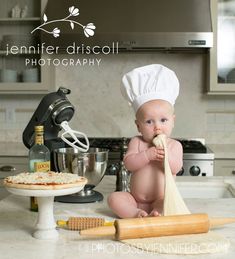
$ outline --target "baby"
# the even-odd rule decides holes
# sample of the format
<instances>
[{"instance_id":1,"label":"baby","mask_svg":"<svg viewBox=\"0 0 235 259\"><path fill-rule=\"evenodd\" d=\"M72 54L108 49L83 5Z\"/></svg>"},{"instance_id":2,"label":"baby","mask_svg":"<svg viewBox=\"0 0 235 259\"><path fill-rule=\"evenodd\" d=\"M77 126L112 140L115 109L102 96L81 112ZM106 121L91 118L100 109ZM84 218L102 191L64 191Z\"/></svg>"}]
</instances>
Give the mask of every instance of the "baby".
<instances>
[{"instance_id":1,"label":"baby","mask_svg":"<svg viewBox=\"0 0 235 259\"><path fill-rule=\"evenodd\" d=\"M183 154L181 144L177 141L170 138L171 133L174 126L175 115L173 106L179 90L179 85L178 80L174 72L161 65L151 65L135 69L123 77L124 91L124 95L131 103L136 113L136 118L135 122L138 130L142 136L137 136L131 139L124 160L125 168L131 172L130 192L114 192L108 198L108 204L115 214L121 218L127 218L153 216L158 216L162 213L164 196L164 150L160 147L155 147L152 142L153 138L160 134L165 134L167 138L168 157L171 170L174 176L181 170L183 162Z\"/></svg>"}]
</instances>

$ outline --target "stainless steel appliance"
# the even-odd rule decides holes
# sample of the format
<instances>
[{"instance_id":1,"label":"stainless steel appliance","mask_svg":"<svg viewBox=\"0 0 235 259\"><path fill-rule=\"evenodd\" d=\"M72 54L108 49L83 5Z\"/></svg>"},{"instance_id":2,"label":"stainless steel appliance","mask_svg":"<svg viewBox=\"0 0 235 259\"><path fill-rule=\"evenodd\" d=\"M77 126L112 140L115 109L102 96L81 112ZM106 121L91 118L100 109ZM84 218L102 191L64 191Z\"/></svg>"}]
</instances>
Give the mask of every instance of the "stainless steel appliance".
<instances>
[{"instance_id":1,"label":"stainless steel appliance","mask_svg":"<svg viewBox=\"0 0 235 259\"><path fill-rule=\"evenodd\" d=\"M83 29L77 26L72 30L69 25L69 22L57 23L58 28L61 30L61 35L55 39L51 34L43 32L41 35L42 41L49 45L59 46L60 50L65 49L74 42L83 46L96 46L95 52L99 46L113 46L113 42L118 42L118 47L120 51L140 51L169 50L173 49L174 51L183 50L205 50L213 46L213 39L210 4L210 0L150 0L146 1L142 0L101 0L97 1L91 0L59 0L48 0L45 12L51 21L59 18L66 17L70 6L74 6L79 8L79 16L72 18L76 21L85 23L92 22L96 27L94 36L88 38L84 36ZM54 7L57 6L56 13Z\"/></svg>"},{"instance_id":2,"label":"stainless steel appliance","mask_svg":"<svg viewBox=\"0 0 235 259\"><path fill-rule=\"evenodd\" d=\"M200 141L192 140L178 139L181 143L183 147L183 166L182 170L177 175L192 176L213 176L214 158L214 154L207 146L203 145ZM109 158L108 165L106 170L106 174L113 175L117 175L120 170L120 162L122 154L122 147L125 142L125 138L89 138L90 145L95 147L106 148L110 150L109 154ZM129 139L126 140L129 141Z\"/></svg>"},{"instance_id":3,"label":"stainless steel appliance","mask_svg":"<svg viewBox=\"0 0 235 259\"><path fill-rule=\"evenodd\" d=\"M207 146L203 145L200 141L192 140L185 140L179 139L183 147L183 166L182 170L177 174L180 175L201 176L213 176L214 158L214 153Z\"/></svg>"}]
</instances>

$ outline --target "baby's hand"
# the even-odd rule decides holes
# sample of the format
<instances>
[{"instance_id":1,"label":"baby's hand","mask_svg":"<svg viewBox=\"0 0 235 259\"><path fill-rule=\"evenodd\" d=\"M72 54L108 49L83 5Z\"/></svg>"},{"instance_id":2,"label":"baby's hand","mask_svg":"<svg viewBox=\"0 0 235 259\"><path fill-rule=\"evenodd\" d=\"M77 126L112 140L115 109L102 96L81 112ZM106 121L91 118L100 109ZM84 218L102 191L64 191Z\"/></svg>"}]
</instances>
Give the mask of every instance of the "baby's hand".
<instances>
[{"instance_id":1,"label":"baby's hand","mask_svg":"<svg viewBox=\"0 0 235 259\"><path fill-rule=\"evenodd\" d=\"M150 160L162 161L164 160L165 154L164 149L159 147L150 147L146 152L146 154L149 160L152 161Z\"/></svg>"}]
</instances>

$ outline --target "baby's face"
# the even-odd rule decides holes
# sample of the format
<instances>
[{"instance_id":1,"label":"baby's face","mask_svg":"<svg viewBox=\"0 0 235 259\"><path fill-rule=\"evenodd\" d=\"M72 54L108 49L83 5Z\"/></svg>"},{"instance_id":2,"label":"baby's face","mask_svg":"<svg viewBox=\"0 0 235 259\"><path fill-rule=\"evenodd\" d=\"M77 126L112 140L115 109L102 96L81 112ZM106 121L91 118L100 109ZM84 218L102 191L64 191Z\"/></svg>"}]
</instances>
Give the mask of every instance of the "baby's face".
<instances>
[{"instance_id":1,"label":"baby's face","mask_svg":"<svg viewBox=\"0 0 235 259\"><path fill-rule=\"evenodd\" d=\"M175 120L174 110L171 104L166 101L162 100L154 100L146 103L141 106L138 110L136 114L136 123L138 130L142 135L145 141L151 143L152 143L153 138L157 135L161 134L165 134L168 138L171 134L172 130L174 126L174 118Z\"/></svg>"}]
</instances>

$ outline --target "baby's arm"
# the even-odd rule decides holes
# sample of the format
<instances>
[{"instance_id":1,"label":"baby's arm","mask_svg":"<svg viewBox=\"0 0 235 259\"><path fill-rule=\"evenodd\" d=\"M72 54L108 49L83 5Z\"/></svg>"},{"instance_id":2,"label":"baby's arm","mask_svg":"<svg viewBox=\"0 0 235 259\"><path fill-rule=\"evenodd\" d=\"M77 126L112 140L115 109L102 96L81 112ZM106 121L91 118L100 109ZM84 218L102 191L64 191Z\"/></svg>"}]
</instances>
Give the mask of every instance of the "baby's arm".
<instances>
[{"instance_id":1,"label":"baby's arm","mask_svg":"<svg viewBox=\"0 0 235 259\"><path fill-rule=\"evenodd\" d=\"M130 142L129 144L127 153L124 158L124 162L126 169L132 172L140 169L150 162L151 161L155 160L156 161L163 161L164 157L164 151L162 148L158 148L154 146L151 147L145 150L140 152L139 150L140 142L141 141L138 137L134 137Z\"/></svg>"},{"instance_id":2,"label":"baby's arm","mask_svg":"<svg viewBox=\"0 0 235 259\"><path fill-rule=\"evenodd\" d=\"M171 144L168 148L168 157L171 170L173 175L175 175L182 169L183 163L183 149L181 143L175 140L173 140Z\"/></svg>"},{"instance_id":3,"label":"baby's arm","mask_svg":"<svg viewBox=\"0 0 235 259\"><path fill-rule=\"evenodd\" d=\"M124 162L126 169L132 172L137 170L143 167L150 162L148 158L145 150L140 152L139 153L139 149L140 141L138 137L135 137L131 139L128 146L128 150L124 158Z\"/></svg>"}]
</instances>

